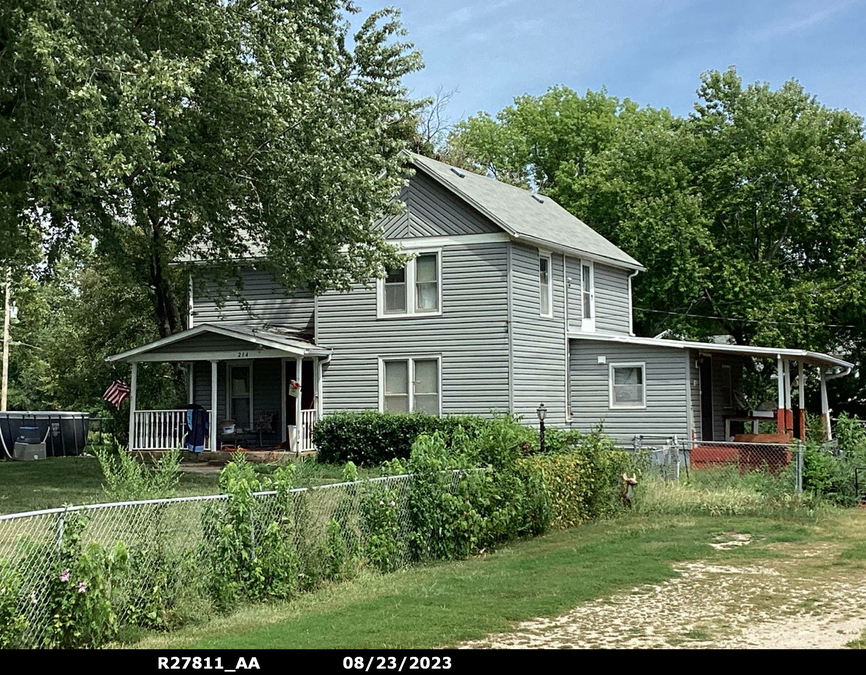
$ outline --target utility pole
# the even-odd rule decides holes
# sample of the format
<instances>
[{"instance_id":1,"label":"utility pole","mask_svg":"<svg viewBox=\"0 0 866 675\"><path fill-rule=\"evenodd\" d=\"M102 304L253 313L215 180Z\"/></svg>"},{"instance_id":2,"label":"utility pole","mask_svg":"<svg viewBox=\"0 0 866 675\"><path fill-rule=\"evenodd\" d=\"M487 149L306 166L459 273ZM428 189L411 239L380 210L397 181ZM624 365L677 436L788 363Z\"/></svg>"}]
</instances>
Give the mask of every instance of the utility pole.
<instances>
[{"instance_id":1,"label":"utility pole","mask_svg":"<svg viewBox=\"0 0 866 675\"><path fill-rule=\"evenodd\" d=\"M2 364L2 384L0 384L0 412L5 412L7 408L8 386L9 364L10 334L10 330L11 310L10 306L11 284L11 270L7 270L5 290L3 329Z\"/></svg>"}]
</instances>

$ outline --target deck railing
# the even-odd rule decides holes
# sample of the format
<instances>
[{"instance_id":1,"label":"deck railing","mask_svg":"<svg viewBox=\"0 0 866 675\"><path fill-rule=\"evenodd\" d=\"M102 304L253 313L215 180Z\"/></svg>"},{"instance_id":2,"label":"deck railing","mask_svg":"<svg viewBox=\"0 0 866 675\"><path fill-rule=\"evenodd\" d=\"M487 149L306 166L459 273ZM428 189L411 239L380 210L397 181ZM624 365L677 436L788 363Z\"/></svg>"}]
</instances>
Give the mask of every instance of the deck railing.
<instances>
[{"instance_id":1,"label":"deck railing","mask_svg":"<svg viewBox=\"0 0 866 675\"><path fill-rule=\"evenodd\" d=\"M166 450L183 447L186 435L186 410L140 410L135 412L135 424L130 444L131 450ZM209 444L206 434L205 441L206 450Z\"/></svg>"}]
</instances>

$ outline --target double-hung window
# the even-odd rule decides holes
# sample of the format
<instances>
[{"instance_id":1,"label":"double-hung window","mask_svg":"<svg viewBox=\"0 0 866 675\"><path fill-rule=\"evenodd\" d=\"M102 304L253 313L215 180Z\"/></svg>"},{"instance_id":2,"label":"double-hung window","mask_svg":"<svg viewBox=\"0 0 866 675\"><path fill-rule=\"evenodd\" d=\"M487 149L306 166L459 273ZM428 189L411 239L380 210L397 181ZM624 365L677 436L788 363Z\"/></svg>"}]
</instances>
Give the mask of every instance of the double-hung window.
<instances>
[{"instance_id":1,"label":"double-hung window","mask_svg":"<svg viewBox=\"0 0 866 675\"><path fill-rule=\"evenodd\" d=\"M582 262L581 267L581 286L582 308L582 320L581 329L585 332L595 332L595 303L594 280L594 268L592 262Z\"/></svg>"},{"instance_id":2,"label":"double-hung window","mask_svg":"<svg viewBox=\"0 0 866 675\"><path fill-rule=\"evenodd\" d=\"M389 271L385 279L381 281L378 295L379 316L384 317L439 314L441 310L441 257L438 251L425 251L419 253L403 267Z\"/></svg>"},{"instance_id":3,"label":"double-hung window","mask_svg":"<svg viewBox=\"0 0 866 675\"><path fill-rule=\"evenodd\" d=\"M243 430L250 429L252 425L252 365L248 363L240 364L229 363L227 368L228 380L228 417L234 420L237 428Z\"/></svg>"},{"instance_id":4,"label":"double-hung window","mask_svg":"<svg viewBox=\"0 0 866 675\"><path fill-rule=\"evenodd\" d=\"M553 311L551 273L551 255L539 252L539 282L540 304L540 315L546 317L553 317Z\"/></svg>"},{"instance_id":5,"label":"double-hung window","mask_svg":"<svg viewBox=\"0 0 866 675\"><path fill-rule=\"evenodd\" d=\"M382 359L380 365L380 378L381 385L380 410L391 412L404 412L421 411L436 415L441 414L440 375L440 357L416 357L414 358L394 358Z\"/></svg>"},{"instance_id":6,"label":"double-hung window","mask_svg":"<svg viewBox=\"0 0 866 675\"><path fill-rule=\"evenodd\" d=\"M609 376L610 398L609 404L611 408L646 408L645 375L645 363L625 363L623 364L610 364Z\"/></svg>"}]
</instances>

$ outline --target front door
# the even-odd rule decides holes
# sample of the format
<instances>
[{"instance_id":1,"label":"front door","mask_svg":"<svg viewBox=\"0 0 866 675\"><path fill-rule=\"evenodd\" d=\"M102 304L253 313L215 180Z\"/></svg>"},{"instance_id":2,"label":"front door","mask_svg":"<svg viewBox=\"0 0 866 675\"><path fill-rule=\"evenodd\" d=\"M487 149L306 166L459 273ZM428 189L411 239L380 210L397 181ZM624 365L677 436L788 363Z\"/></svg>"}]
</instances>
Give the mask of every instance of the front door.
<instances>
[{"instance_id":1,"label":"front door","mask_svg":"<svg viewBox=\"0 0 866 675\"><path fill-rule=\"evenodd\" d=\"M711 356L704 356L700 358L700 387L701 409L701 440L708 441L713 441L713 431L712 360Z\"/></svg>"}]
</instances>

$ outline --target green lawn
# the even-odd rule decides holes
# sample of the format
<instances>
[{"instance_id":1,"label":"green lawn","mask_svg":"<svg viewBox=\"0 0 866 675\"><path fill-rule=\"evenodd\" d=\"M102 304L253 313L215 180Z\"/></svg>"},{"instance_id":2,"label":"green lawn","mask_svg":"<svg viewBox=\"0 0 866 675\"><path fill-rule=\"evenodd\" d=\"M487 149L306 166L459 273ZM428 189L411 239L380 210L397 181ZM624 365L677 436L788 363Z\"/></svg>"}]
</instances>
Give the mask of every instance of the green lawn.
<instances>
[{"instance_id":1,"label":"green lawn","mask_svg":"<svg viewBox=\"0 0 866 675\"><path fill-rule=\"evenodd\" d=\"M382 576L372 574L301 597L293 603L251 606L206 624L188 627L176 633L150 636L140 646L155 648L425 648L450 645L510 629L515 622L541 616L555 616L583 602L646 583L659 583L674 576L673 563L695 559L708 560L778 557L781 542L807 542L819 537L813 522L773 518L716 518L708 516L664 519L634 516L611 522L601 522L518 543L493 554L459 562L420 567ZM756 545L724 551L713 550L708 544L717 534L732 531L751 534ZM820 536L835 538L835 531Z\"/></svg>"},{"instance_id":2,"label":"green lawn","mask_svg":"<svg viewBox=\"0 0 866 675\"><path fill-rule=\"evenodd\" d=\"M108 501L102 491L103 476L98 460L92 457L62 457L33 462L0 461L0 513L10 513L58 507L67 504L76 505ZM200 474L184 473L179 484L179 496L217 493L218 474Z\"/></svg>"},{"instance_id":3,"label":"green lawn","mask_svg":"<svg viewBox=\"0 0 866 675\"><path fill-rule=\"evenodd\" d=\"M33 462L0 461L0 514L60 507L65 504L78 505L96 503L108 501L102 491L103 477L98 460L92 457L62 457ZM341 481L342 467L320 464L312 460L304 460L299 467L297 477L299 486L319 485ZM179 485L177 496L185 496L214 494L218 492L218 473L207 474L183 472ZM273 465L262 464L256 466L263 475L273 470ZM361 470L361 478L379 474L371 470Z\"/></svg>"}]
</instances>

